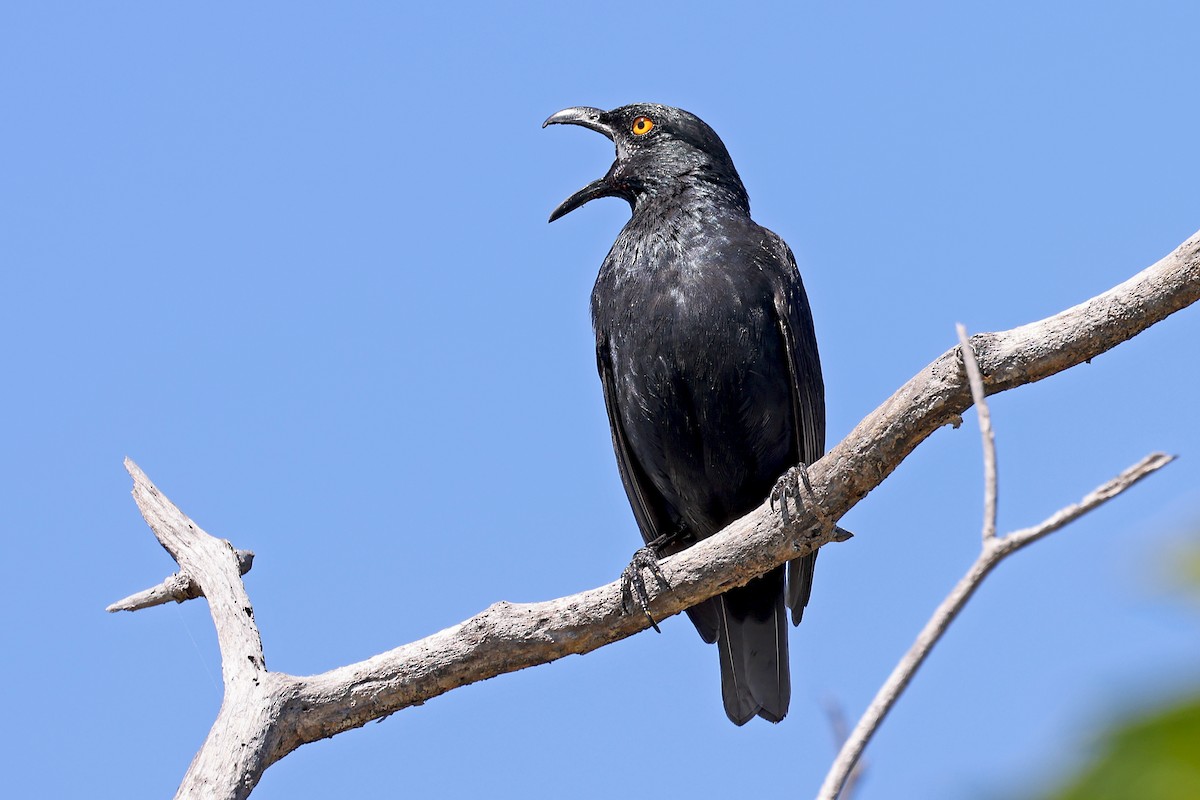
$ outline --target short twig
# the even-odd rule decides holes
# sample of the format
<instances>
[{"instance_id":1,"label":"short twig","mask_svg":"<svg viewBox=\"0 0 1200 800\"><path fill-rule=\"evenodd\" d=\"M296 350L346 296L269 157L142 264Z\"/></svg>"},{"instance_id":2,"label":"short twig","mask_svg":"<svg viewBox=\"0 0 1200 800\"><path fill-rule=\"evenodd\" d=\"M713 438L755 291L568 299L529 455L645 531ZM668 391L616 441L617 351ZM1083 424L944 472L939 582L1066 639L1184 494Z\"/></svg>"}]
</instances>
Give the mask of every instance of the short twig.
<instances>
[{"instance_id":1,"label":"short twig","mask_svg":"<svg viewBox=\"0 0 1200 800\"><path fill-rule=\"evenodd\" d=\"M133 594L106 607L106 612L135 611L170 602L182 602L204 596L202 588L189 574L181 571L168 576L163 582L149 589ZM244 575L253 567L254 553L248 550L235 550L240 574Z\"/></svg>"},{"instance_id":2,"label":"short twig","mask_svg":"<svg viewBox=\"0 0 1200 800\"><path fill-rule=\"evenodd\" d=\"M974 404L977 410L983 448L985 489L984 494L984 517L982 531L982 537L985 542L995 537L997 528L997 513L998 491L997 462L994 436L982 378L974 351L967 336L965 327L961 323L956 325L963 360Z\"/></svg>"}]
</instances>

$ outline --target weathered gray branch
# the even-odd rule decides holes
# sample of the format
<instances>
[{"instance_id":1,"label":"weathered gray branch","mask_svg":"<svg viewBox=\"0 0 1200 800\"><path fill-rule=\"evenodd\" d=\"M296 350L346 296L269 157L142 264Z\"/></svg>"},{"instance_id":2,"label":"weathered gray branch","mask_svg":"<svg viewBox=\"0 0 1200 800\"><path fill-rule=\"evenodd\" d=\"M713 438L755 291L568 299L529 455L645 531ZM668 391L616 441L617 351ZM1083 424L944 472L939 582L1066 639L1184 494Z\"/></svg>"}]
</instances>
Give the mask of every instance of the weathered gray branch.
<instances>
[{"instance_id":1,"label":"weathered gray branch","mask_svg":"<svg viewBox=\"0 0 1200 800\"><path fill-rule=\"evenodd\" d=\"M982 378L963 327L960 323L957 327L965 369L978 414L982 438L985 481L982 535L983 546L980 555L941 604L879 690L853 730L846 738L818 794L818 800L837 800L849 785L863 751L933 648L986 577L1005 557L1055 531L1114 497L1172 461L1174 457L1155 452L1083 498L1079 503L1068 506L1033 528L1022 529L1002 538L996 537L997 485L996 453L990 413L985 397Z\"/></svg>"},{"instance_id":2,"label":"weathered gray branch","mask_svg":"<svg viewBox=\"0 0 1200 800\"><path fill-rule=\"evenodd\" d=\"M265 671L260 640L232 547L205 534L159 493L131 462L135 499L154 533L209 600L221 647L226 693L219 716L176 796L182 798L245 798L267 766L303 744L362 725L465 684L594 649L642 630L649 624L643 614L624 615L617 583L551 601L525 604L498 603L463 623L361 662L306 678ZM1005 332L976 335L971 340L988 394L1033 382L1091 359L1200 298L1200 237L1198 233L1162 260L1112 290L1050 318ZM916 446L940 426L956 421L972 400L956 346L913 377L808 471L814 496L826 516L836 521L888 476ZM819 527L811 509L801 509L788 526L764 504L718 534L662 562L670 588L652 595L650 609L658 620L748 580L833 539L837 531Z\"/></svg>"}]
</instances>

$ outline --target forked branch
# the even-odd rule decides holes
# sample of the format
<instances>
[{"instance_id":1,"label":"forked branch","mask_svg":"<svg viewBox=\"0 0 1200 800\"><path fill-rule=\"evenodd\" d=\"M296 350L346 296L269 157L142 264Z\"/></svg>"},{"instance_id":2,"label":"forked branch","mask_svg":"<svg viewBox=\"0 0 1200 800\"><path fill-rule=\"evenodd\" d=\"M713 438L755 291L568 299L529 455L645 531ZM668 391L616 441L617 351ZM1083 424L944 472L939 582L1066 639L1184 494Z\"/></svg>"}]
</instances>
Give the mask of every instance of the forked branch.
<instances>
[{"instance_id":1,"label":"forked branch","mask_svg":"<svg viewBox=\"0 0 1200 800\"><path fill-rule=\"evenodd\" d=\"M1037 526L1020 530L1000 538L996 537L996 454L990 414L984 395L982 379L963 327L959 324L958 331L963 357L977 409L983 441L983 454L985 481L984 502L983 543L980 555L936 610L913 644L894 669L843 744L818 794L818 800L837 800L868 743L928 655L984 579L1004 558L1031 543L1057 530L1124 491L1145 477L1170 463L1175 458L1162 453L1151 454L1083 498L1080 502L1063 508Z\"/></svg>"}]
</instances>

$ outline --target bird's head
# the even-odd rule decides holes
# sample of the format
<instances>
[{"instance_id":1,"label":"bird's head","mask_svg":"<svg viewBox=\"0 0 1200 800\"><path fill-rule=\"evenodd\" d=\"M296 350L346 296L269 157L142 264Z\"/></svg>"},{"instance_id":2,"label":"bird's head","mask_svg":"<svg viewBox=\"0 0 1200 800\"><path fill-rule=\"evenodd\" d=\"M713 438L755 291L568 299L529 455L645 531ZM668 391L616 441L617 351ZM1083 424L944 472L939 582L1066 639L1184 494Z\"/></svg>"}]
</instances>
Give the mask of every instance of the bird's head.
<instances>
[{"instance_id":1,"label":"bird's head","mask_svg":"<svg viewBox=\"0 0 1200 800\"><path fill-rule=\"evenodd\" d=\"M609 111L588 107L567 108L550 116L542 125L569 124L582 126L603 134L615 143L616 159L605 176L589 184L568 198L551 213L551 222L598 197L613 196L625 198L636 211L642 200L658 196L674 196L691 186L718 190L749 210L746 193L726 148L715 132L696 116L683 110L659 104L640 103L620 107Z\"/></svg>"}]
</instances>

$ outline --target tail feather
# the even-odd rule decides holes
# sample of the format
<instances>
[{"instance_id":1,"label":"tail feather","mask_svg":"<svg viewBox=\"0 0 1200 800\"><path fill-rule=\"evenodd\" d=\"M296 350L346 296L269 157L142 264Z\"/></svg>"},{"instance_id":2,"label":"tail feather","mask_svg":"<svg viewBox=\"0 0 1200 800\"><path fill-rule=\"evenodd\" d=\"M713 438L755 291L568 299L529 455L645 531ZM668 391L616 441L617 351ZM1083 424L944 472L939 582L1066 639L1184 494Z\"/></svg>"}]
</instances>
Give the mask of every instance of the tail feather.
<instances>
[{"instance_id":1,"label":"tail feather","mask_svg":"<svg viewBox=\"0 0 1200 800\"><path fill-rule=\"evenodd\" d=\"M783 589L784 571L780 568L740 588L729 591L719 598L718 633L717 640L720 656L722 694L727 715L737 725L743 725L756 715L777 723L786 715L790 700L790 681L788 659L786 614Z\"/></svg>"}]
</instances>

